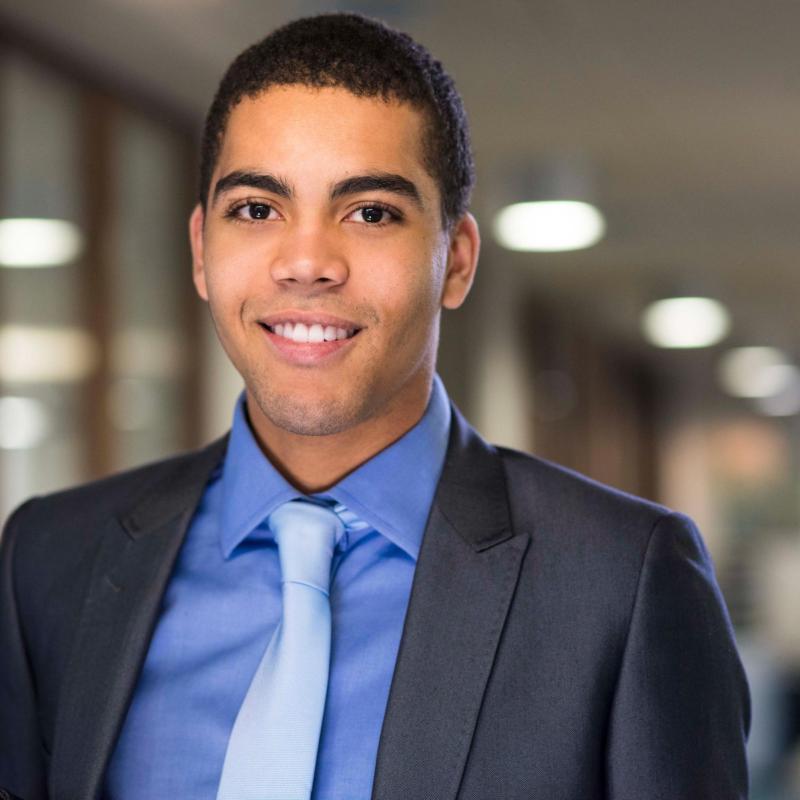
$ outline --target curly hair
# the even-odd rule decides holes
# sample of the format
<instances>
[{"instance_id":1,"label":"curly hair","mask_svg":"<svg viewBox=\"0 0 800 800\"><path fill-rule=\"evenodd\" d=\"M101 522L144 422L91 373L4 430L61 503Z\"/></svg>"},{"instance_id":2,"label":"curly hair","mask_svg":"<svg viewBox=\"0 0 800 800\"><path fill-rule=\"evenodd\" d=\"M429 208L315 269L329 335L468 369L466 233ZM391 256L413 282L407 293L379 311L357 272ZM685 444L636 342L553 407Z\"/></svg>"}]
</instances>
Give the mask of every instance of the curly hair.
<instances>
[{"instance_id":1,"label":"curly hair","mask_svg":"<svg viewBox=\"0 0 800 800\"><path fill-rule=\"evenodd\" d=\"M375 97L408 103L424 114L423 164L440 189L442 221L447 228L467 211L474 180L474 168L467 121L462 101L451 78L427 50L406 34L395 30L380 22L353 13L334 13L302 18L277 29L265 38L242 52L232 63L223 77L206 118L201 147L200 178L200 204L205 206L228 120L233 108L245 98L252 98L273 86L294 84L318 88L329 87L343 88L360 97Z\"/></svg>"}]
</instances>

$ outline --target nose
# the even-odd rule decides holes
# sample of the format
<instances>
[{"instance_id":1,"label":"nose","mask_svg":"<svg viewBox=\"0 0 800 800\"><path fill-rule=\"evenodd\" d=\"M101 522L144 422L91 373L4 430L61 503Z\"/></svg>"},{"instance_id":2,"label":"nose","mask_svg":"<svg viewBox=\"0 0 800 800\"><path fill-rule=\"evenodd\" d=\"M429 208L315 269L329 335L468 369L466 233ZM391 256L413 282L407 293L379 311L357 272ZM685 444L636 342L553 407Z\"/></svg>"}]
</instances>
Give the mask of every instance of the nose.
<instances>
[{"instance_id":1,"label":"nose","mask_svg":"<svg viewBox=\"0 0 800 800\"><path fill-rule=\"evenodd\" d=\"M319 289L324 289L343 284L347 279L349 272L346 260L337 245L333 232L326 230L324 225L313 224L286 230L279 249L272 262L271 273L273 280L288 287Z\"/></svg>"}]
</instances>

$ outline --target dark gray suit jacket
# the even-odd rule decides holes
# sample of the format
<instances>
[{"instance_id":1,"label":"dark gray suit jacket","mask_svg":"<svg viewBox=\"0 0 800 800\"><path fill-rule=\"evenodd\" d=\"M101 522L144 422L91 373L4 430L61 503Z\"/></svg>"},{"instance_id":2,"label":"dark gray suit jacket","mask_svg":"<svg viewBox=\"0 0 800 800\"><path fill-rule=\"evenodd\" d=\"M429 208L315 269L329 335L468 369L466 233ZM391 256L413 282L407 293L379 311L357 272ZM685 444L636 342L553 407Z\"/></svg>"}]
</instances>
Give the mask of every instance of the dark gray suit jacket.
<instances>
[{"instance_id":1,"label":"dark gray suit jacket","mask_svg":"<svg viewBox=\"0 0 800 800\"><path fill-rule=\"evenodd\" d=\"M423 541L380 742L373 797L377 800L727 800L746 797L745 735L749 722L748 694L729 623L706 550L692 522L661 507L621 494L529 456L488 446L455 412L447 458ZM202 450L25 504L10 519L3 539L0 611L0 785L27 800L93 800L101 796L104 772L137 681L176 555L210 472L225 454L225 439Z\"/></svg>"}]
</instances>

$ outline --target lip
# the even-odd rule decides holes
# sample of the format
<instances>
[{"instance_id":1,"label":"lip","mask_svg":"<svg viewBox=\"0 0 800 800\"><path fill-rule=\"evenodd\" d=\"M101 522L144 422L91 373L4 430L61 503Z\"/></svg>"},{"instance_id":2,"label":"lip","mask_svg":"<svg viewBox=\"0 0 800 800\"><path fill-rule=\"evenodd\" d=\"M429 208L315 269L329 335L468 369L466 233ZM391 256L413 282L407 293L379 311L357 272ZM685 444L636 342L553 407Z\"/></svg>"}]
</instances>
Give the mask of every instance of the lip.
<instances>
[{"instance_id":1,"label":"lip","mask_svg":"<svg viewBox=\"0 0 800 800\"><path fill-rule=\"evenodd\" d=\"M278 324L289 322L295 323L299 322L309 325L316 323L327 326L358 331L365 327L351 320L320 312L286 310L263 317L258 320L262 325L273 327Z\"/></svg>"},{"instance_id":2,"label":"lip","mask_svg":"<svg viewBox=\"0 0 800 800\"><path fill-rule=\"evenodd\" d=\"M309 367L320 366L326 366L344 356L358 338L362 329L350 324L349 327L355 327L358 332L350 338L345 339L312 343L296 342L274 333L266 328L267 323L262 320L259 325L266 340L271 348L283 362L293 366ZM303 323L303 318L299 316L292 317L274 316L275 323L292 320ZM328 316L317 316L312 320L320 323L324 320L335 320L336 318ZM340 327L346 327L348 323L341 319L342 325L335 322L325 323Z\"/></svg>"}]
</instances>

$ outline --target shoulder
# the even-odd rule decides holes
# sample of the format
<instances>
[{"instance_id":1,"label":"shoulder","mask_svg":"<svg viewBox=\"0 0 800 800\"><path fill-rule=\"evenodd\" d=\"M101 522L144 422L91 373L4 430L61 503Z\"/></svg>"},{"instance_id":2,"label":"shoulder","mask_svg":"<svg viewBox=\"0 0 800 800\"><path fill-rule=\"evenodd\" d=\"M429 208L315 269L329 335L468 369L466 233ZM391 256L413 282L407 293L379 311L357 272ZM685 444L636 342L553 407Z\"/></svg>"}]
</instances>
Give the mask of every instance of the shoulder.
<instances>
[{"instance_id":1,"label":"shoulder","mask_svg":"<svg viewBox=\"0 0 800 800\"><path fill-rule=\"evenodd\" d=\"M75 519L105 518L124 514L131 506L151 493L182 482L188 474L195 471L200 464L207 463L209 472L224 455L227 437L223 437L200 449L186 452L140 466L80 485L33 498L18 509L9 520L10 525L20 516L26 523L56 519L65 522Z\"/></svg>"},{"instance_id":2,"label":"shoulder","mask_svg":"<svg viewBox=\"0 0 800 800\"><path fill-rule=\"evenodd\" d=\"M662 505L627 493L598 482L569 469L525 453L497 446L496 451L503 465L514 528L529 531L535 544L544 549L555 548L563 555L570 551L591 552L596 560L621 561L641 562L654 537L676 541L691 540L693 547L705 550L695 526L689 518Z\"/></svg>"},{"instance_id":3,"label":"shoulder","mask_svg":"<svg viewBox=\"0 0 800 800\"><path fill-rule=\"evenodd\" d=\"M518 502L535 504L539 508L557 508L560 514L574 513L580 515L590 513L603 517L632 517L646 521L671 513L670 509L662 505L628 493L604 484L570 469L526 453L503 447L495 447L504 467L510 498Z\"/></svg>"},{"instance_id":4,"label":"shoulder","mask_svg":"<svg viewBox=\"0 0 800 800\"><path fill-rule=\"evenodd\" d=\"M20 549L37 551L54 555L67 546L73 552L89 545L107 528L109 521L120 519L134 508L146 503L150 496L168 494L187 484L204 484L214 467L224 456L227 440L226 436L201 449L183 453L77 486L30 499L14 511L7 521L0 544L3 550Z\"/></svg>"},{"instance_id":5,"label":"shoulder","mask_svg":"<svg viewBox=\"0 0 800 800\"><path fill-rule=\"evenodd\" d=\"M564 629L576 626L584 642L594 642L601 652L606 646L623 647L636 608L646 609L645 620L667 613L679 594L683 608L703 608L723 619L725 614L708 551L697 528L689 518L666 507L604 485L572 471L528 455L500 448L496 450L504 466L512 531L529 539L521 573L521 596L532 619L542 615Z\"/></svg>"},{"instance_id":6,"label":"shoulder","mask_svg":"<svg viewBox=\"0 0 800 800\"><path fill-rule=\"evenodd\" d=\"M454 407L448 458L441 480L459 489L449 491L450 507L458 509L462 518L480 518L483 525L492 526L501 513L514 533L527 535L531 542L531 553L569 563L613 567L616 559L637 571L654 534L665 532L668 539L685 531L702 548L699 536L690 520L662 505L624 492L536 456L486 442Z\"/></svg>"}]
</instances>

